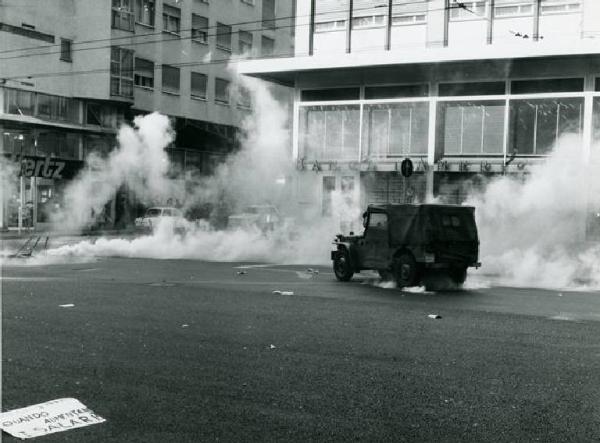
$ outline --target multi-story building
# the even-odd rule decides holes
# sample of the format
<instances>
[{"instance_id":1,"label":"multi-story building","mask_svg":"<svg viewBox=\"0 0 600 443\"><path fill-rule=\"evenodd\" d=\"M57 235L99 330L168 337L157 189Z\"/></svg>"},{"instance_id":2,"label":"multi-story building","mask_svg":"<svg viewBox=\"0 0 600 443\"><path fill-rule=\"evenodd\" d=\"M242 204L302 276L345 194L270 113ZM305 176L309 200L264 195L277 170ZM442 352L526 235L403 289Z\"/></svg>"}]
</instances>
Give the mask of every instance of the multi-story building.
<instances>
[{"instance_id":1,"label":"multi-story building","mask_svg":"<svg viewBox=\"0 0 600 443\"><path fill-rule=\"evenodd\" d=\"M593 0L491 0L469 1L443 0L298 0L294 57L245 61L241 72L294 87L294 153L299 171L298 203L314 203L314 211L329 212L332 191L352 192L363 202L393 202L423 200L434 197L453 203L462 202L470 191L495 174L527 173L533 164L547 156L558 138L567 133L577 134L585 156L592 159L594 141L600 137L600 2ZM402 159L411 158L415 172L407 179L400 172Z\"/></svg>"},{"instance_id":2,"label":"multi-story building","mask_svg":"<svg viewBox=\"0 0 600 443\"><path fill-rule=\"evenodd\" d=\"M8 192L0 211L1 227L32 226L42 227L54 206L60 202L61 190L91 152L106 153L113 148L118 125L138 114L157 110L171 117L178 137L169 151L176 170L207 172L218 159L235 148L239 124L252 106L247 91L236 86L235 78L227 68L228 63L242 58L290 54L293 31L293 2L269 0L46 0L0 0L0 131L0 152L5 160L20 158L18 169L22 170L19 187ZM115 198L105 209L108 225L124 226L132 216L123 198Z\"/></svg>"}]
</instances>

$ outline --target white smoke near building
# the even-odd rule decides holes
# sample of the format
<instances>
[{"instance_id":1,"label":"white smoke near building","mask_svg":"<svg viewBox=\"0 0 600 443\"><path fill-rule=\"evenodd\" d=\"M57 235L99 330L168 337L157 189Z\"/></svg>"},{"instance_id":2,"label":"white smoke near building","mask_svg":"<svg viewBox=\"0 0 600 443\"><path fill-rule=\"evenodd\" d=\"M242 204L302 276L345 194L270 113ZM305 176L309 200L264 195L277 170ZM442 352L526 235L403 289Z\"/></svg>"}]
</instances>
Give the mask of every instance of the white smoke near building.
<instances>
[{"instance_id":1,"label":"white smoke near building","mask_svg":"<svg viewBox=\"0 0 600 443\"><path fill-rule=\"evenodd\" d=\"M102 213L105 205L112 199L119 188L126 184L142 202L147 202L163 199L176 194L176 183L168 178L169 162L165 148L175 138L166 116L156 113L134 118L134 127L121 126L118 136L118 148L114 150L105 158L92 154L87 160L86 169L65 188L63 207L51 218L56 230L76 230L83 229Z\"/></svg>"},{"instance_id":2,"label":"white smoke near building","mask_svg":"<svg viewBox=\"0 0 600 443\"><path fill-rule=\"evenodd\" d=\"M216 203L213 212L222 212L224 216L243 211L248 205L270 205L279 209L286 221L265 232L257 227L244 227L229 229L212 226L206 221L188 223L184 232L176 232L168 221L156 224L152 235L115 239L102 238L53 249L47 252L50 260L76 256L115 256L161 258L190 258L220 261L238 260L289 263L328 263L331 243L342 222L348 226L352 218L357 219L360 212L348 196L332 194L332 217L313 219L307 224L307 215L297 209L291 197L296 173L292 160L288 110L274 99L265 83L251 79L243 79L243 85L252 95L252 111L243 122L242 129L241 149L219 164L210 177L187 177L186 195L182 202L185 209L204 202ZM121 185L125 184L147 205L178 192L177 186L182 180L168 178L169 164L165 149L174 137L165 116L156 113L135 118L134 128L123 126L119 133L117 149L106 159L94 158L85 172L70 185L66 192L66 207L57 221L61 226L80 228L112 198Z\"/></svg>"},{"instance_id":3,"label":"white smoke near building","mask_svg":"<svg viewBox=\"0 0 600 443\"><path fill-rule=\"evenodd\" d=\"M16 202L19 194L18 164L9 160L5 157L0 157L0 211L3 213L5 209L9 206L11 202ZM4 217L3 215L0 219L1 221Z\"/></svg>"},{"instance_id":4,"label":"white smoke near building","mask_svg":"<svg viewBox=\"0 0 600 443\"><path fill-rule=\"evenodd\" d=\"M481 194L473 196L467 203L475 206L481 245L482 272L498 275L503 283L510 285L551 288L600 287L600 247L586 239L590 211L600 208L600 180L582 151L582 142L579 136L569 135L561 138L548 158L542 163L531 167L529 173L522 178L508 175L493 179Z\"/></svg>"}]
</instances>

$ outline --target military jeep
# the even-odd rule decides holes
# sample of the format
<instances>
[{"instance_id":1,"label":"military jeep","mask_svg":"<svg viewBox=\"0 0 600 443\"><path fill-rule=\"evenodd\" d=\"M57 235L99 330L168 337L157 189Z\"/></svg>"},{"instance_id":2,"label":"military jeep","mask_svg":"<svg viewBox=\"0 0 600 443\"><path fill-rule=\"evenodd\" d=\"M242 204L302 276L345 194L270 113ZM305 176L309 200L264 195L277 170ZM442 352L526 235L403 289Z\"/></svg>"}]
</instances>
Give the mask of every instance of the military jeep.
<instances>
[{"instance_id":1,"label":"military jeep","mask_svg":"<svg viewBox=\"0 0 600 443\"><path fill-rule=\"evenodd\" d=\"M474 208L467 206L430 204L385 204L383 205L369 205L363 216L364 234L355 236L352 232L347 236L338 234L334 242L335 248L331 253L334 272L339 281L349 281L356 272L364 270L377 270L382 278L388 280L395 280L399 287L413 286L421 284L424 278L433 273L447 276L457 285L465 282L468 267L478 267L479 241L474 215Z\"/></svg>"}]
</instances>

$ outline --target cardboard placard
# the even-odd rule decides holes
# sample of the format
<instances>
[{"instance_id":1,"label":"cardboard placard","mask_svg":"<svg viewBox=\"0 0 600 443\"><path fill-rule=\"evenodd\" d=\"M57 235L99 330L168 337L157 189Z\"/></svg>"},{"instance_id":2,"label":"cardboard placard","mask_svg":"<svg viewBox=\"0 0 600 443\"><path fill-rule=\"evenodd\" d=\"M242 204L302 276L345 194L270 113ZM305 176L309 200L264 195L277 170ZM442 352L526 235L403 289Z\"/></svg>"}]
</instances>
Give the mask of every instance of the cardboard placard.
<instances>
[{"instance_id":1,"label":"cardboard placard","mask_svg":"<svg viewBox=\"0 0 600 443\"><path fill-rule=\"evenodd\" d=\"M9 411L0 414L0 429L20 439L32 438L105 422L106 420L96 414L76 399L72 398L62 398L43 403Z\"/></svg>"}]
</instances>

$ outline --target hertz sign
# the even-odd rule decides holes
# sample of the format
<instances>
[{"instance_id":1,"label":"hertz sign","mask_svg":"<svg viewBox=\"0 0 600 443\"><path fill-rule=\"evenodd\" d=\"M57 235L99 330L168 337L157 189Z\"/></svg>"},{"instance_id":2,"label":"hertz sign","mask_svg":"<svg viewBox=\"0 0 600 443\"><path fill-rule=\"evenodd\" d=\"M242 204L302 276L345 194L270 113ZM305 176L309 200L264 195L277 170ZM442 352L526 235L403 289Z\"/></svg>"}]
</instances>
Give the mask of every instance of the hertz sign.
<instances>
[{"instance_id":1,"label":"hertz sign","mask_svg":"<svg viewBox=\"0 0 600 443\"><path fill-rule=\"evenodd\" d=\"M17 158L17 163L20 163L19 176L26 177L39 177L51 179L71 179L83 168L84 162L75 160L68 160L57 158L33 156L22 156Z\"/></svg>"}]
</instances>

